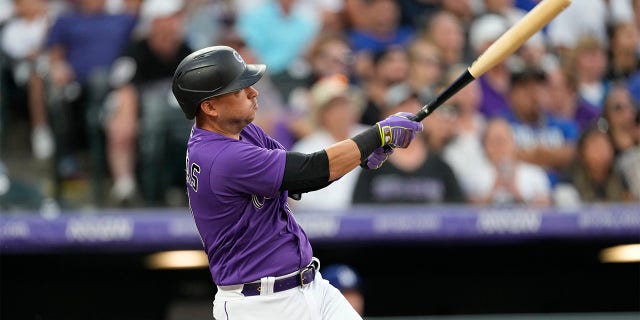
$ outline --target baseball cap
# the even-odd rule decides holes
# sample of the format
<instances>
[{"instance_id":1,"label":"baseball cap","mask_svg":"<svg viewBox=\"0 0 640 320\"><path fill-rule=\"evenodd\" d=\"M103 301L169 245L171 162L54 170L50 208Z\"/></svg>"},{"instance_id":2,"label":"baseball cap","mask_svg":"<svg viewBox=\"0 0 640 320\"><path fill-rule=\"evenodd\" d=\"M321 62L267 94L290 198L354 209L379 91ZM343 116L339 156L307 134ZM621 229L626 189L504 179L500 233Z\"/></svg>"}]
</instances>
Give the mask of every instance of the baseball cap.
<instances>
[{"instance_id":1,"label":"baseball cap","mask_svg":"<svg viewBox=\"0 0 640 320\"><path fill-rule=\"evenodd\" d=\"M529 81L542 82L546 80L546 76L544 72L538 68L530 67L524 67L526 68L516 69L511 71L510 77L511 85L515 86Z\"/></svg>"},{"instance_id":2,"label":"baseball cap","mask_svg":"<svg viewBox=\"0 0 640 320\"><path fill-rule=\"evenodd\" d=\"M472 49L477 52L482 49L483 46L498 39L501 35L507 31L509 27L507 20L503 17L497 14L486 14L474 20L470 27L469 39Z\"/></svg>"},{"instance_id":3,"label":"baseball cap","mask_svg":"<svg viewBox=\"0 0 640 320\"><path fill-rule=\"evenodd\" d=\"M171 16L179 12L183 9L185 4L183 0L143 0L140 10L140 17L144 20L149 21L158 18Z\"/></svg>"},{"instance_id":4,"label":"baseball cap","mask_svg":"<svg viewBox=\"0 0 640 320\"><path fill-rule=\"evenodd\" d=\"M361 285L361 280L359 276L354 269L347 265L343 264L335 264L323 268L321 272L323 278L328 281L336 288L341 291L345 290L354 289L360 289Z\"/></svg>"},{"instance_id":5,"label":"baseball cap","mask_svg":"<svg viewBox=\"0 0 640 320\"><path fill-rule=\"evenodd\" d=\"M344 75L338 74L319 79L310 89L310 104L313 110L318 110L323 108L335 99L340 97L349 98L349 85L348 80Z\"/></svg>"}]
</instances>

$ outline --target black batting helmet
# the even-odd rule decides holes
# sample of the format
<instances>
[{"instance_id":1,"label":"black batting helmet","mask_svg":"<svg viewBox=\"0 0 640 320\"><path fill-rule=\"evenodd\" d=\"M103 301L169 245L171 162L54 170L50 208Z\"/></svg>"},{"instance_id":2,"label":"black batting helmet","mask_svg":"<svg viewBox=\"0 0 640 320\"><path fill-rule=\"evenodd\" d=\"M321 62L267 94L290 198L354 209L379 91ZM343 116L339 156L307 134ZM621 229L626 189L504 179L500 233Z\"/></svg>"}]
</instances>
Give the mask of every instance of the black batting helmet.
<instances>
[{"instance_id":1,"label":"black batting helmet","mask_svg":"<svg viewBox=\"0 0 640 320\"><path fill-rule=\"evenodd\" d=\"M212 46L194 52L184 58L178 66L173 77L172 90L187 119L193 119L195 116L201 102L207 99L248 87L256 83L263 76L267 66L260 64L246 64L237 51L227 46Z\"/></svg>"}]
</instances>

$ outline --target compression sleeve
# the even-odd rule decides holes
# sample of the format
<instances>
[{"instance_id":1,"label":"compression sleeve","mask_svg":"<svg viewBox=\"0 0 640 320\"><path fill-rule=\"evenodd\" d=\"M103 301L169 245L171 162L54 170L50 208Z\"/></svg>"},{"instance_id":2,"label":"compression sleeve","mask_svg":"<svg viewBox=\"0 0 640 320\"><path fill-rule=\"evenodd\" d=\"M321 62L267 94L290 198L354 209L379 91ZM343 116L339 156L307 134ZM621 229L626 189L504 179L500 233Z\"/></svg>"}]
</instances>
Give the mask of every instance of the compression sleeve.
<instances>
[{"instance_id":1,"label":"compression sleeve","mask_svg":"<svg viewBox=\"0 0 640 320\"><path fill-rule=\"evenodd\" d=\"M280 190L288 190L290 194L303 193L321 189L332 183L329 180L329 160L325 149L314 153L307 154L296 152L287 152L286 157L285 170Z\"/></svg>"},{"instance_id":2,"label":"compression sleeve","mask_svg":"<svg viewBox=\"0 0 640 320\"><path fill-rule=\"evenodd\" d=\"M378 125L375 125L353 137L352 139L356 144L361 154L361 161L364 161L377 147L381 147L381 142L380 131Z\"/></svg>"}]
</instances>

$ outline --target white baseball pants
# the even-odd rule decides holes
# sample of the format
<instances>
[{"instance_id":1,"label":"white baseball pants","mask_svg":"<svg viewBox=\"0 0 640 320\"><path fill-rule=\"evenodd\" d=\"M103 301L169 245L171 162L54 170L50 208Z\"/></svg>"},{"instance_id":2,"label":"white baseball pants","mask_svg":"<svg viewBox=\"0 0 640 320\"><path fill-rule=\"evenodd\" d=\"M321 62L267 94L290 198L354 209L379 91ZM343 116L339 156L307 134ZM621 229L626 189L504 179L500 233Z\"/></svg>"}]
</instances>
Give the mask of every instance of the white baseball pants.
<instances>
[{"instance_id":1,"label":"white baseball pants","mask_svg":"<svg viewBox=\"0 0 640 320\"><path fill-rule=\"evenodd\" d=\"M242 285L235 286L219 287L214 301L213 310L214 320L252 320L256 319L269 320L363 320L340 292L327 281L322 278L320 272L316 271L315 280L307 285L280 292L272 293L274 277L261 278L262 295L244 297L242 293Z\"/></svg>"}]
</instances>

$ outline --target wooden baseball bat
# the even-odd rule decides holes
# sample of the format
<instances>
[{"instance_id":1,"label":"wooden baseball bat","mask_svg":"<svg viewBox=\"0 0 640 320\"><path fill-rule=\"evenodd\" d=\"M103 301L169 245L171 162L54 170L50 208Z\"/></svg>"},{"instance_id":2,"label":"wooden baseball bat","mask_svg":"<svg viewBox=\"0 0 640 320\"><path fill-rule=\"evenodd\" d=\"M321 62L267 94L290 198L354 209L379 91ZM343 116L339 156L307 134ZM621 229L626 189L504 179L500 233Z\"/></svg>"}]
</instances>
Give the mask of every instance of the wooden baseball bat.
<instances>
[{"instance_id":1,"label":"wooden baseball bat","mask_svg":"<svg viewBox=\"0 0 640 320\"><path fill-rule=\"evenodd\" d=\"M502 35L488 48L450 85L441 93L430 102L418 111L412 120L421 121L430 114L452 96L472 81L478 78L487 71L495 66L518 49L526 41L534 34L540 30L562 11L571 4L571 0L543 0L531 10L519 21Z\"/></svg>"}]
</instances>

